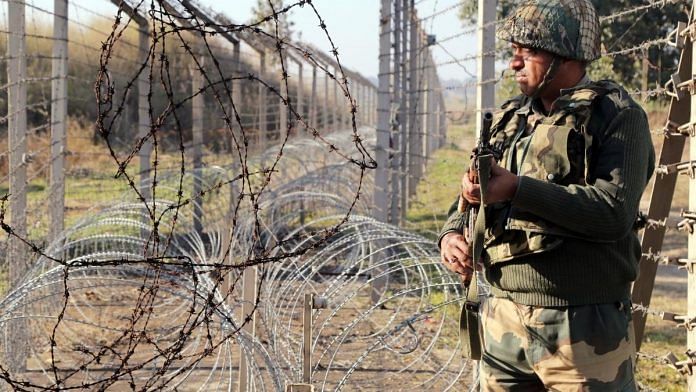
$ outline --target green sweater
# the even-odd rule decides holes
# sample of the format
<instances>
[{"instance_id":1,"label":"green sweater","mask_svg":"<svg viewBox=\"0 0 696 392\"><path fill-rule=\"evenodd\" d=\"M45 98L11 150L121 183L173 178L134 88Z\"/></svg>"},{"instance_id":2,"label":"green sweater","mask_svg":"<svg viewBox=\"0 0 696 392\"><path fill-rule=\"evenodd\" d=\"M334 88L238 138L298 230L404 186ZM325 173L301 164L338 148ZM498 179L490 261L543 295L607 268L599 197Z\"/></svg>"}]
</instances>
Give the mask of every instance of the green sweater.
<instances>
[{"instance_id":1,"label":"green sweater","mask_svg":"<svg viewBox=\"0 0 696 392\"><path fill-rule=\"evenodd\" d=\"M563 240L552 249L520 256L497 263L486 263L485 274L495 296L508 298L518 303L539 306L563 306L613 302L629 297L631 282L636 279L641 251L639 241L633 227L642 193L654 169L654 153L646 113L622 91L595 103L605 109L593 107L591 124L596 128L590 130L597 143L592 148L593 162L589 169L592 182L564 185L520 175L516 194L510 203L510 207L555 226L562 228L567 235L556 235ZM439 238L452 231L462 232L466 220L456 209L456 202Z\"/></svg>"}]
</instances>

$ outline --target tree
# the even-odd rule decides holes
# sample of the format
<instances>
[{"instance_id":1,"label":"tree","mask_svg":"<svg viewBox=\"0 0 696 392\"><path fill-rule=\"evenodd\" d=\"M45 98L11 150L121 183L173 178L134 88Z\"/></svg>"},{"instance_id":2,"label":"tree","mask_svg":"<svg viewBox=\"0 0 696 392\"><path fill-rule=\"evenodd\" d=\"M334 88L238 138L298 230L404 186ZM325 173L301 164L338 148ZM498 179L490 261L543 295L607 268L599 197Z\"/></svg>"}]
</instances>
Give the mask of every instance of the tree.
<instances>
[{"instance_id":1,"label":"tree","mask_svg":"<svg viewBox=\"0 0 696 392\"><path fill-rule=\"evenodd\" d=\"M676 28L678 21L688 21L689 10L687 5L683 2L678 4L668 4L662 7L655 7L644 9L622 16L606 19L602 24L602 32L603 52L610 53L623 49L636 47L644 43L667 37L668 33ZM641 78L635 75L642 75L642 60L646 55L650 65L648 77L653 88L655 83L663 85L677 69L680 51L672 47L662 44L650 46L647 51L637 51L623 55L611 56L611 70L614 78L628 88L637 89L641 87ZM619 0L613 1L591 0L600 16L610 16L622 11L633 10L648 3L644 0ZM465 23L476 23L478 0L465 0L460 9L460 19ZM497 11L500 18L510 13L521 2L517 0L497 0ZM599 64L593 64L590 70L595 78L598 78L597 72L603 77L610 76L608 60L604 60Z\"/></svg>"},{"instance_id":2,"label":"tree","mask_svg":"<svg viewBox=\"0 0 696 392\"><path fill-rule=\"evenodd\" d=\"M248 24L252 24L263 21L260 26L263 30L270 34L275 34L276 25L274 19L274 10L278 17L278 31L281 36L289 39L293 33L292 27L294 26L294 23L290 21L288 17L289 12L285 11L284 10L286 6L284 0L257 0L256 4L252 9L253 18Z\"/></svg>"}]
</instances>

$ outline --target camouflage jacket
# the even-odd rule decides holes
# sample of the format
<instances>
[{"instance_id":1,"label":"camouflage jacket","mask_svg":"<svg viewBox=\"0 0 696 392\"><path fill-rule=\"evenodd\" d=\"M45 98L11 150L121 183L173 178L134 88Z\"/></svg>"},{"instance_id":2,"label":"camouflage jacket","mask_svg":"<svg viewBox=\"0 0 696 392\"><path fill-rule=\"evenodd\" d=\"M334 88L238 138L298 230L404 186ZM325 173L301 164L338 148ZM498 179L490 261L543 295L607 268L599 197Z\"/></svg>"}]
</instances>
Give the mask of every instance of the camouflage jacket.
<instances>
[{"instance_id":1,"label":"camouflage jacket","mask_svg":"<svg viewBox=\"0 0 696 392\"><path fill-rule=\"evenodd\" d=\"M489 205L486 211L488 225L485 236L484 262L488 265L487 276L496 289L495 280L502 282L498 288L504 291L527 290L524 282L505 284L502 272L505 265L523 256L528 263L543 259L555 250L558 257L575 248L582 249L599 244L610 245L622 240L634 254L637 242L635 234L629 233L636 215L638 201L654 167L654 158L645 113L620 86L610 81L588 82L564 91L547 115L536 115L528 96L519 96L505 103L495 115L491 131L491 144L504 153L500 165L520 176L518 191L511 202ZM627 253L617 264L623 265L621 285L625 287L636 275L636 255ZM444 226L441 237L448 232L462 230L466 219L454 211ZM556 279L541 266L534 266L536 279ZM640 144L635 157L629 157L635 142ZM589 254L584 251L577 258L586 258ZM636 137L633 141L626 142L625 137ZM623 116L629 121L621 122Z\"/></svg>"}]
</instances>

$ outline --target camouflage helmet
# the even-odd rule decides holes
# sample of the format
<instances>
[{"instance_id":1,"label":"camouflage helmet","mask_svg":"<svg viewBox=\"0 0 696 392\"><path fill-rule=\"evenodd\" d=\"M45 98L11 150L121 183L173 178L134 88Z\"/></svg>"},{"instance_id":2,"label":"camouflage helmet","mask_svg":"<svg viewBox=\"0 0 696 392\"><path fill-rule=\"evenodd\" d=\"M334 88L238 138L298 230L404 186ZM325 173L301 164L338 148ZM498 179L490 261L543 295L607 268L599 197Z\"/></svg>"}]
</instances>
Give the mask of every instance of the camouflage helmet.
<instances>
[{"instance_id":1,"label":"camouflage helmet","mask_svg":"<svg viewBox=\"0 0 696 392\"><path fill-rule=\"evenodd\" d=\"M505 21L498 34L500 39L528 47L544 50L564 58L583 61L593 61L601 56L601 41L599 20L595 9L590 0L528 0L518 7Z\"/></svg>"}]
</instances>

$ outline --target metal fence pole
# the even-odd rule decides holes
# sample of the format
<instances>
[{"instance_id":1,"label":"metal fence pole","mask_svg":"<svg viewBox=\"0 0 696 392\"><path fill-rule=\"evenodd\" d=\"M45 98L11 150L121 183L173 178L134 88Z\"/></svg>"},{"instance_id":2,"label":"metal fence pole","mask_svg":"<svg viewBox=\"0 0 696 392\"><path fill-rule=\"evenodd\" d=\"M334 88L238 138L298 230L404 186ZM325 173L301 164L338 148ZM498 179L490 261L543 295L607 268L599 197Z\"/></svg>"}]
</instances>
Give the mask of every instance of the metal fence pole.
<instances>
[{"instance_id":1,"label":"metal fence pole","mask_svg":"<svg viewBox=\"0 0 696 392\"><path fill-rule=\"evenodd\" d=\"M26 80L27 74L26 57L25 16L25 3L21 1L8 1L9 40L7 49L8 61L8 139L10 152L9 159L9 201L10 223L16 236L23 238L27 237L26 215L27 209L27 112L27 91ZM7 350L7 363L9 370L16 372L24 370L27 353L25 323L18 319L11 322ZM24 244L16 237L10 236L7 260L9 275L10 287L16 287L26 271L29 254Z\"/></svg>"},{"instance_id":2,"label":"metal fence pole","mask_svg":"<svg viewBox=\"0 0 696 392\"><path fill-rule=\"evenodd\" d=\"M251 336L255 336L255 326L256 314L254 311L254 305L256 302L256 293L257 275L258 271L256 266L244 268L242 280L242 293L243 299L240 320L244 321L249 317L249 321L244 325L243 330ZM246 392L248 389L249 379L250 373L246 355L242 346L239 350L240 359L238 381L238 392Z\"/></svg>"},{"instance_id":3,"label":"metal fence pole","mask_svg":"<svg viewBox=\"0 0 696 392\"><path fill-rule=\"evenodd\" d=\"M355 104L355 126L359 128L362 124L362 116L363 112L362 103L362 86L359 79L357 78L352 80L353 92L353 101Z\"/></svg>"},{"instance_id":4,"label":"metal fence pole","mask_svg":"<svg viewBox=\"0 0 696 392\"><path fill-rule=\"evenodd\" d=\"M688 291L687 310L688 319L691 320L696 314L696 271L693 265L689 265L686 269L688 271L687 280ZM689 184L689 211L693 212L696 211L696 177L692 175ZM696 52L696 38L692 35L691 37L692 43L682 50L691 52L691 71L690 76L692 81L696 73L696 62L693 57ZM696 234L692 230L688 236L688 245L687 258L690 260L696 260ZM687 349L691 351L696 351L696 330L693 328L687 328ZM696 123L696 92L691 88L690 109L690 124ZM688 389L691 392L696 391L696 377L689 366L688 379L687 377ZM696 163L696 142L693 137L689 139L690 151L690 160ZM693 2L692 13L690 23L696 23L696 4L696 0Z\"/></svg>"},{"instance_id":5,"label":"metal fence pole","mask_svg":"<svg viewBox=\"0 0 696 392\"><path fill-rule=\"evenodd\" d=\"M382 222L388 222L388 196L389 174L388 168L390 133L389 121L390 109L390 68L391 46L390 31L392 27L391 22L391 0L382 0L380 14L379 75L378 106L377 110L378 116L378 122L376 130L376 155L377 166L375 177L374 198L376 209L374 216Z\"/></svg>"},{"instance_id":6,"label":"metal fence pole","mask_svg":"<svg viewBox=\"0 0 696 392\"><path fill-rule=\"evenodd\" d=\"M315 64L312 68L312 80L310 97L309 110L309 125L316 130L318 130L317 102L317 67Z\"/></svg>"},{"instance_id":7,"label":"metal fence pole","mask_svg":"<svg viewBox=\"0 0 696 392\"><path fill-rule=\"evenodd\" d=\"M371 103L371 85L367 79L363 80L364 94L363 93L364 99L364 125L368 126L371 125L371 117L370 113Z\"/></svg>"},{"instance_id":8,"label":"metal fence pole","mask_svg":"<svg viewBox=\"0 0 696 392\"><path fill-rule=\"evenodd\" d=\"M392 4L392 0L382 0L380 14L380 39L379 74L378 125L376 131L377 142L376 148L377 171L375 175L375 193L374 198L376 209L374 216L382 222L387 222L389 203L388 193L389 181L389 170L388 166L390 143L390 126L389 122L391 93L390 88L390 79L391 41L390 37ZM386 277L383 273L385 267L373 268L377 277L372 281L371 300L373 304L378 303L383 296L385 287L388 283ZM382 255L376 254L371 258L371 263L379 263Z\"/></svg>"},{"instance_id":9,"label":"metal fence pole","mask_svg":"<svg viewBox=\"0 0 696 392\"><path fill-rule=\"evenodd\" d=\"M267 110L267 91L265 86L260 82L258 85L259 90L258 103L258 139L259 147L261 151L265 150L267 146L267 130L268 126L267 123L268 119ZM260 53L260 66L259 71L260 79L265 80L266 74L266 57L264 53Z\"/></svg>"},{"instance_id":10,"label":"metal fence pole","mask_svg":"<svg viewBox=\"0 0 696 392\"><path fill-rule=\"evenodd\" d=\"M372 90L371 111L371 123L376 126L377 118L377 103L378 97L376 88L372 87L371 92Z\"/></svg>"},{"instance_id":11,"label":"metal fence pole","mask_svg":"<svg viewBox=\"0 0 696 392\"><path fill-rule=\"evenodd\" d=\"M415 194L417 185L421 177L422 155L421 141L422 123L421 107L423 101L421 95L422 83L421 66L422 48L421 29L414 4L414 0L411 0L411 8L412 28L410 32L410 38L411 44L409 61L410 65L409 116L409 150L410 160L408 168L409 172L409 181L408 194L409 198Z\"/></svg>"},{"instance_id":12,"label":"metal fence pole","mask_svg":"<svg viewBox=\"0 0 696 392\"><path fill-rule=\"evenodd\" d=\"M389 222L393 225L399 225L400 221L400 216L399 211L400 205L401 183L402 179L401 172L401 140L403 136L401 132L403 120L403 102L402 97L404 80L402 74L403 33L404 27L402 20L403 12L403 0L395 0L394 13L394 23L393 27L394 37L394 53L393 62L394 86L392 92L392 102L396 107L390 107L390 116L394 116L390 129L392 136L391 145L390 143L392 157L390 166L392 175L390 217Z\"/></svg>"},{"instance_id":13,"label":"metal fence pole","mask_svg":"<svg viewBox=\"0 0 696 392\"><path fill-rule=\"evenodd\" d=\"M438 79L437 86L439 92L438 97L438 108L439 106L438 115L438 142L439 148L445 147L447 140L447 115L445 103L444 98L444 94L442 93L440 81Z\"/></svg>"},{"instance_id":14,"label":"metal fence pole","mask_svg":"<svg viewBox=\"0 0 696 392\"><path fill-rule=\"evenodd\" d=\"M422 178L425 172L427 166L429 154L428 147L428 130L430 114L429 109L430 82L428 73L429 67L428 60L430 52L424 31L421 31L421 44L423 48L421 55L421 59L419 62L420 93L420 119L419 123L420 131L418 132L420 152L420 158L419 177Z\"/></svg>"},{"instance_id":15,"label":"metal fence pole","mask_svg":"<svg viewBox=\"0 0 696 392\"><path fill-rule=\"evenodd\" d=\"M241 77L240 42L233 43L233 74L235 78L232 82L231 86L232 100L237 111L240 112L247 110L242 106L242 80L236 78ZM221 243L222 245L222 255L228 255L224 263L231 264L233 257L231 250L232 224L221 229L222 235ZM241 188L237 182L231 182L229 185L229 203L227 211L227 218L226 222L232 222L236 210L237 196ZM232 305L237 302L235 297L229 294L234 290L234 279L229 272L226 278L226 292L222 294L227 296L228 303ZM239 162L239 156L231 147L229 153L232 159L231 166L231 178L241 172L241 162ZM243 144L240 126L236 121L232 121L230 130L235 136ZM229 145L233 146L232 140Z\"/></svg>"},{"instance_id":16,"label":"metal fence pole","mask_svg":"<svg viewBox=\"0 0 696 392\"><path fill-rule=\"evenodd\" d=\"M361 78L360 83L360 97L361 101L360 105L361 115L360 114L361 122L361 126L366 126L368 123L368 119L367 115L368 113L369 103L367 97L368 90L367 89L367 84Z\"/></svg>"},{"instance_id":17,"label":"metal fence pole","mask_svg":"<svg viewBox=\"0 0 696 392\"><path fill-rule=\"evenodd\" d=\"M279 86L278 91L281 95L281 97L278 101L279 107L279 129L278 134L280 143L288 136L288 107L283 101L283 99L287 99L289 103L291 99L289 93L289 89L288 80L283 78L283 70L279 74ZM286 72L288 65L287 60L287 56L282 55L281 63L286 67Z\"/></svg>"},{"instance_id":18,"label":"metal fence pole","mask_svg":"<svg viewBox=\"0 0 696 392\"><path fill-rule=\"evenodd\" d=\"M476 132L477 138L481 132L482 120L484 111L489 110L495 105L495 84L490 82L495 78L495 24L493 23L496 19L496 6L497 0L479 0L478 5L478 32L479 52L480 56L477 62L477 73L478 77L477 90L476 123ZM478 383L479 379L478 366L474 366L472 374L474 384ZM474 279L478 279L475 275Z\"/></svg>"},{"instance_id":19,"label":"metal fence pole","mask_svg":"<svg viewBox=\"0 0 696 392\"><path fill-rule=\"evenodd\" d=\"M478 15L479 27L478 32L479 52L481 55L478 59L477 63L478 73L476 117L477 135L480 134L483 115L483 111L494 107L495 97L495 84L490 82L495 78L495 24L490 22L496 21L496 0L479 0L479 11Z\"/></svg>"},{"instance_id":20,"label":"metal fence pole","mask_svg":"<svg viewBox=\"0 0 696 392\"><path fill-rule=\"evenodd\" d=\"M373 105L372 98L372 93L373 87L369 80L365 80L365 96L366 102L365 119L366 125L371 126L373 125L372 118Z\"/></svg>"},{"instance_id":21,"label":"metal fence pole","mask_svg":"<svg viewBox=\"0 0 696 392\"><path fill-rule=\"evenodd\" d=\"M425 152L426 160L429 160L435 148L436 124L436 119L435 82L436 76L434 65L432 58L432 54L429 49L426 63L427 69L425 77L427 85L426 93L427 95L426 103L427 107L426 112L427 113L425 131Z\"/></svg>"},{"instance_id":22,"label":"metal fence pole","mask_svg":"<svg viewBox=\"0 0 696 392\"><path fill-rule=\"evenodd\" d=\"M399 121L401 138L400 153L401 156L399 202L399 225L406 214L408 198L409 180L408 170L410 161L408 147L410 143L409 124L410 117L409 115L408 96L412 84L409 77L410 73L410 57L409 32L412 27L411 0L402 0L402 22L403 26L402 31L402 75L401 97Z\"/></svg>"},{"instance_id":23,"label":"metal fence pole","mask_svg":"<svg viewBox=\"0 0 696 392\"><path fill-rule=\"evenodd\" d=\"M143 70L138 76L137 83L138 105L138 138L143 138L147 136L150 131L150 122L148 97L150 84L147 71ZM152 143L148 141L141 146L139 153L140 187L141 195L147 200L151 198L150 179L150 173L151 167L150 162L150 158L152 150ZM149 28L147 23L139 23L139 29L138 34L139 38L138 55L138 62L144 64L147 60L149 53Z\"/></svg>"},{"instance_id":24,"label":"metal fence pole","mask_svg":"<svg viewBox=\"0 0 696 392\"><path fill-rule=\"evenodd\" d=\"M341 118L341 127L346 129L350 129L351 119L351 114L350 110L351 101L347 95L346 95L344 99L344 104L342 105L343 109L343 114ZM354 94L353 88L351 84L351 79L346 74L343 80L345 82L344 87L350 92L351 96Z\"/></svg>"},{"instance_id":25,"label":"metal fence pole","mask_svg":"<svg viewBox=\"0 0 696 392\"><path fill-rule=\"evenodd\" d=\"M322 129L327 132L333 131L329 127L329 114L330 112L328 98L329 100L329 79L328 75L324 72L324 93L322 103L323 101L323 108L322 119L323 123ZM327 68L328 70L328 63Z\"/></svg>"},{"instance_id":26,"label":"metal fence pole","mask_svg":"<svg viewBox=\"0 0 696 392\"><path fill-rule=\"evenodd\" d=\"M334 75L335 79L333 85L333 99L332 122L333 128L336 130L340 130L342 127L340 122L341 110L341 105L339 105L339 97L338 90L339 92L338 83L338 77L339 71L337 66L334 66Z\"/></svg>"},{"instance_id":27,"label":"metal fence pole","mask_svg":"<svg viewBox=\"0 0 696 392\"><path fill-rule=\"evenodd\" d=\"M672 135L679 132L679 127L690 124L690 116L694 115L691 108L693 97L680 88L675 88L675 94L671 99L666 123L664 128L666 132L656 152L656 166L666 171L655 175L653 185L650 191L650 203L648 209L648 219L658 222L665 220L669 217L678 176L678 171L673 172L665 170L668 166L679 163L684 149L686 138ZM640 273L633 284L631 298L633 303L642 307L649 307L657 270L659 264L654 258L661 250L668 225L656 224L645 227L641 240L642 256L639 265ZM691 41L687 47L683 47L677 39L677 47L682 49L677 72L673 74L671 79L685 81L693 79ZM636 340L636 348L640 351L646 320L648 315L640 309L634 309L632 316ZM689 274L689 288L690 292L693 277ZM686 34L687 41L692 39ZM694 317L690 311L689 317Z\"/></svg>"},{"instance_id":28,"label":"metal fence pole","mask_svg":"<svg viewBox=\"0 0 696 392\"><path fill-rule=\"evenodd\" d=\"M50 175L49 208L50 222L48 240L50 242L54 241L64 229L65 185L64 167L66 144L67 112L68 31L68 5L67 0L54 0L54 12L52 76L51 125L51 168Z\"/></svg>"},{"instance_id":29,"label":"metal fence pole","mask_svg":"<svg viewBox=\"0 0 696 392\"><path fill-rule=\"evenodd\" d=\"M346 109L346 115L344 119L344 124L343 124L346 129L351 129L352 127L353 116L351 112L351 106L355 101L355 90L353 84L353 79L347 76L346 81L347 86L351 93L351 100L348 101L348 106Z\"/></svg>"},{"instance_id":30,"label":"metal fence pole","mask_svg":"<svg viewBox=\"0 0 696 392\"><path fill-rule=\"evenodd\" d=\"M304 91L303 93L304 88L303 65L301 62L298 62L298 81L297 94L296 111L306 122L307 120L303 108L304 104L303 99L304 101Z\"/></svg>"},{"instance_id":31,"label":"metal fence pole","mask_svg":"<svg viewBox=\"0 0 696 392\"><path fill-rule=\"evenodd\" d=\"M193 174L194 172L192 196L193 206L193 216L194 230L199 233L203 233L203 228L202 221L203 217L202 204L204 200L199 196L202 190L202 155L203 133L203 122L205 106L204 95L198 93L203 87L203 76L195 66L191 67L192 94L196 94L192 99L192 152ZM204 57L200 57L199 62L202 67L205 61Z\"/></svg>"}]
</instances>

